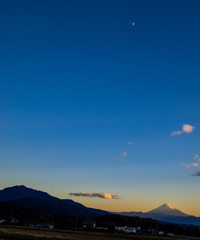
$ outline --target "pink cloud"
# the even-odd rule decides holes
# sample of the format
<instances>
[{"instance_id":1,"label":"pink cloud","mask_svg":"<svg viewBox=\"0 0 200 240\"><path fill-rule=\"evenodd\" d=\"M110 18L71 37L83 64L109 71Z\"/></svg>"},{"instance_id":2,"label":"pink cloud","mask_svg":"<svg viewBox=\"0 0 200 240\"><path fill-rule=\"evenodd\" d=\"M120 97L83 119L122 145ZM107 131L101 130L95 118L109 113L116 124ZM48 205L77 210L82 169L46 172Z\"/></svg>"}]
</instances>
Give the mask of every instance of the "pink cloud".
<instances>
[{"instance_id":1,"label":"pink cloud","mask_svg":"<svg viewBox=\"0 0 200 240\"><path fill-rule=\"evenodd\" d=\"M200 162L200 159L199 155L197 155L193 158Z\"/></svg>"},{"instance_id":2,"label":"pink cloud","mask_svg":"<svg viewBox=\"0 0 200 240\"><path fill-rule=\"evenodd\" d=\"M125 151L122 155L123 157L127 155L127 153Z\"/></svg>"},{"instance_id":3,"label":"pink cloud","mask_svg":"<svg viewBox=\"0 0 200 240\"><path fill-rule=\"evenodd\" d=\"M71 193L68 195L75 196L90 197L97 197L105 199L119 199L117 195L113 194L103 193L88 193L83 192L79 193Z\"/></svg>"},{"instance_id":4,"label":"pink cloud","mask_svg":"<svg viewBox=\"0 0 200 240\"><path fill-rule=\"evenodd\" d=\"M194 132L192 131L196 128L192 126L187 124L183 124L182 131L173 131L171 134L171 136L174 136L179 135L183 133L187 133L188 134L192 132Z\"/></svg>"},{"instance_id":5,"label":"pink cloud","mask_svg":"<svg viewBox=\"0 0 200 240\"><path fill-rule=\"evenodd\" d=\"M171 136L174 136L182 134L182 131L176 131L178 132L174 131L171 133Z\"/></svg>"},{"instance_id":6,"label":"pink cloud","mask_svg":"<svg viewBox=\"0 0 200 240\"><path fill-rule=\"evenodd\" d=\"M129 145L133 145L133 143L129 142L128 143Z\"/></svg>"},{"instance_id":7,"label":"pink cloud","mask_svg":"<svg viewBox=\"0 0 200 240\"><path fill-rule=\"evenodd\" d=\"M192 126L187 124L183 124L182 131L188 133L189 133L193 132L194 131L192 130L196 128Z\"/></svg>"},{"instance_id":8,"label":"pink cloud","mask_svg":"<svg viewBox=\"0 0 200 240\"><path fill-rule=\"evenodd\" d=\"M180 165L187 167L187 168L194 167L199 167L199 165L195 163L187 165L187 164L180 163L182 164Z\"/></svg>"},{"instance_id":9,"label":"pink cloud","mask_svg":"<svg viewBox=\"0 0 200 240\"><path fill-rule=\"evenodd\" d=\"M111 158L116 161L123 161L125 160L115 157Z\"/></svg>"}]
</instances>

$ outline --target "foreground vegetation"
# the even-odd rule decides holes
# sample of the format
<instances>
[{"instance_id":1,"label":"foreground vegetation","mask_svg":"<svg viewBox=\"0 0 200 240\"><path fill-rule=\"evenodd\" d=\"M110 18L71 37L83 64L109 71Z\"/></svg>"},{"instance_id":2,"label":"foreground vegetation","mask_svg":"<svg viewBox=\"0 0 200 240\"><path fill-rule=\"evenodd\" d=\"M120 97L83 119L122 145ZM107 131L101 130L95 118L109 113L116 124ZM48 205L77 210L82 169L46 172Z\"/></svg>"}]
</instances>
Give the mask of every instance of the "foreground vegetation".
<instances>
[{"instance_id":1,"label":"foreground vegetation","mask_svg":"<svg viewBox=\"0 0 200 240\"><path fill-rule=\"evenodd\" d=\"M102 240L126 239L141 240L171 240L173 239L172 238L152 236L146 236L115 234L109 233L87 232L80 231L58 230L54 230L35 228L22 227L4 226L0 226L0 240L6 239L11 240L64 240L62 239L71 240L91 240L95 239ZM186 239L186 237L180 236L175 236L177 237L172 240L175 240ZM192 239L196 239L200 240L200 238L187 237L188 240Z\"/></svg>"}]
</instances>

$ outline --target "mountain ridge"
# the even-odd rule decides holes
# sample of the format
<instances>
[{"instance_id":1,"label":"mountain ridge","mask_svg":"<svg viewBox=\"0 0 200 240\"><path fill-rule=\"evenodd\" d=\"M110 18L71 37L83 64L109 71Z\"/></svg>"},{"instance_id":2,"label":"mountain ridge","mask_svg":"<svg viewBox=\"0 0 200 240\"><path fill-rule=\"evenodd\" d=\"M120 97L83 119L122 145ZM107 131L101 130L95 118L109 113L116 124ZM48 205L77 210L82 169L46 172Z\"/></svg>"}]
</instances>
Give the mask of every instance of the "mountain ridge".
<instances>
[{"instance_id":1,"label":"mountain ridge","mask_svg":"<svg viewBox=\"0 0 200 240\"><path fill-rule=\"evenodd\" d=\"M200 217L196 217L182 212L174 207L170 204L168 203L166 203L148 212L133 212L135 211L127 212L114 212L115 214L119 214L123 216L136 216L144 218L150 218L163 222L178 224L185 224L189 225L192 224L198 226L200 226Z\"/></svg>"},{"instance_id":2,"label":"mountain ridge","mask_svg":"<svg viewBox=\"0 0 200 240\"><path fill-rule=\"evenodd\" d=\"M64 212L67 214L75 216L76 213L85 218L91 219L93 216L101 214L101 215L105 215L110 213L115 214L126 216L136 216L144 218L151 218L160 221L178 224L188 224L186 225L192 224L200 227L200 217L197 217L186 214L177 209L170 204L166 203L148 212L133 212L135 211L127 212L108 212L103 210L91 208L85 206L80 203L74 201L70 199L60 199L40 190L35 190L27 187L23 185L19 185L11 187L0 190L0 202L10 202L18 204L22 206L26 206L32 208L36 208L48 211L54 212Z\"/></svg>"},{"instance_id":3,"label":"mountain ridge","mask_svg":"<svg viewBox=\"0 0 200 240\"><path fill-rule=\"evenodd\" d=\"M146 214L163 214L173 216L184 217L191 216L187 214L186 214L172 206L170 203L166 203L150 211L146 212Z\"/></svg>"},{"instance_id":4,"label":"mountain ridge","mask_svg":"<svg viewBox=\"0 0 200 240\"><path fill-rule=\"evenodd\" d=\"M86 215L87 214L82 214L83 210L88 211L88 216L92 217L93 216L98 214L102 214L103 215L108 214L108 212L100 209L97 209L89 208L81 204L70 199L60 199L42 191L29 188L23 185L16 185L16 186L5 188L2 190L0 190L0 201L4 202L8 202L8 201L22 205L26 206L29 205L29 207L35 207L33 199L37 199L37 198L42 200L49 201L49 203L52 207L53 210L54 208L54 212L58 209L59 209L54 202L56 201L56 202L60 201L60 205L64 208L62 209L65 213L68 210L71 214L70 205L72 209L74 205L75 206L77 207L77 211L82 215ZM41 201L41 203L44 207L45 210L49 209L48 208L47 203L44 203L44 201ZM25 199L29 197L29 200ZM66 205L63 204L65 203ZM38 206L39 208L39 203Z\"/></svg>"},{"instance_id":5,"label":"mountain ridge","mask_svg":"<svg viewBox=\"0 0 200 240\"><path fill-rule=\"evenodd\" d=\"M34 190L36 189L29 188L23 185L16 185L16 186L5 188L2 190L0 190L0 201L8 201L12 199L14 199L12 200L23 198L28 196L31 197L37 197L46 200L52 200L59 199L59 198L51 196L51 195L45 192L38 190Z\"/></svg>"}]
</instances>

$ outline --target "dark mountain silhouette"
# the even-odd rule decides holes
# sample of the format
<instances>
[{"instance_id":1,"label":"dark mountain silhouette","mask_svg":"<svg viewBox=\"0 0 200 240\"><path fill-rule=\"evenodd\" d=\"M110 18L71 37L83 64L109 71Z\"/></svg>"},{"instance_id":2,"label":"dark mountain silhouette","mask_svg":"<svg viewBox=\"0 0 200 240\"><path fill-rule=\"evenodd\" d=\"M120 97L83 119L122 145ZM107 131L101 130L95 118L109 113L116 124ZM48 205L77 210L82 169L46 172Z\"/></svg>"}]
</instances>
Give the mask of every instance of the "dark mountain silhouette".
<instances>
[{"instance_id":1,"label":"dark mountain silhouette","mask_svg":"<svg viewBox=\"0 0 200 240\"><path fill-rule=\"evenodd\" d=\"M0 190L0 201L4 202L5 201L13 200L22 198L27 197L36 197L41 199L55 201L53 200L58 200L58 198L52 196L45 192L40 191L25 187L26 186L20 185L22 186L15 186L6 188L2 190Z\"/></svg>"},{"instance_id":2,"label":"dark mountain silhouette","mask_svg":"<svg viewBox=\"0 0 200 240\"><path fill-rule=\"evenodd\" d=\"M42 210L58 213L62 212L63 213L74 216L76 213L81 216L80 217L88 219L90 219L95 215L100 214L104 215L109 213L107 212L102 210L90 208L88 208L81 204L70 199L60 199L56 197L52 196L45 192L32 189L22 185L20 186L15 186L7 188L0 190L0 201L4 202L8 201L28 207L33 208L44 209Z\"/></svg>"},{"instance_id":3,"label":"dark mountain silhouette","mask_svg":"<svg viewBox=\"0 0 200 240\"><path fill-rule=\"evenodd\" d=\"M70 199L58 199L61 200L67 204L72 205L74 205L81 208L86 209L87 209L87 207L81 204Z\"/></svg>"},{"instance_id":4,"label":"dark mountain silhouette","mask_svg":"<svg viewBox=\"0 0 200 240\"><path fill-rule=\"evenodd\" d=\"M12 203L20 205L28 208L35 209L43 210L47 212L50 212L56 214L60 213L72 216L76 216L76 215L80 218L88 219L92 219L96 214L88 210L87 208L85 209L78 207L75 205L71 205L66 203L61 200L55 200L53 201L41 199L37 197L27 197L23 198L14 200L10 200L9 203Z\"/></svg>"},{"instance_id":5,"label":"dark mountain silhouette","mask_svg":"<svg viewBox=\"0 0 200 240\"><path fill-rule=\"evenodd\" d=\"M77 212L80 218L91 219L96 215L105 215L109 212L101 210L92 208L88 208L85 206L79 203L69 199L60 199L52 196L47 193L29 188L23 186L17 186L6 188L0 191L0 201L3 202L9 201L29 208L33 208L47 211L55 214L60 213L66 214L71 216L75 216ZM125 216L136 216L144 218L150 218L155 219L159 221L165 222L169 222L179 224L192 224L200 227L200 217L191 216L186 214L175 208L169 204L164 204L159 207L155 209L145 213L141 212L113 212L113 214L119 214Z\"/></svg>"},{"instance_id":6,"label":"dark mountain silhouette","mask_svg":"<svg viewBox=\"0 0 200 240\"><path fill-rule=\"evenodd\" d=\"M0 219L11 218L16 218L20 221L38 221L36 222L45 221L50 221L54 220L55 216L52 214L43 210L27 208L27 207L22 206L9 202L0 202Z\"/></svg>"},{"instance_id":7,"label":"dark mountain silhouette","mask_svg":"<svg viewBox=\"0 0 200 240\"><path fill-rule=\"evenodd\" d=\"M143 216L155 219L159 221L172 223L179 224L184 224L189 225L191 224L196 226L200 226L200 217L191 216L189 215L185 217L180 216L176 216L161 214L162 213L149 214L147 213Z\"/></svg>"},{"instance_id":8,"label":"dark mountain silhouette","mask_svg":"<svg viewBox=\"0 0 200 240\"><path fill-rule=\"evenodd\" d=\"M91 208L89 208L79 203L69 199L64 199L61 201L63 201L68 204L73 205L74 205L81 208L86 209L96 214L105 215L109 214L108 213L108 212L103 210Z\"/></svg>"},{"instance_id":9,"label":"dark mountain silhouette","mask_svg":"<svg viewBox=\"0 0 200 240\"><path fill-rule=\"evenodd\" d=\"M198 226L200 226L200 217L196 217L194 216L188 215L179 210L175 208L170 204L168 203L166 203L157 208L145 213L141 212L124 212L116 213L115 211L115 214L119 214L125 216L136 216L144 218L151 218L159 221L172 223L181 224L188 224L186 225L192 224Z\"/></svg>"},{"instance_id":10,"label":"dark mountain silhouette","mask_svg":"<svg viewBox=\"0 0 200 240\"><path fill-rule=\"evenodd\" d=\"M143 216L146 217L143 215L146 215L142 212L136 212L133 211L129 212L110 212L113 213L125 216L136 217L134 216L143 217Z\"/></svg>"}]
</instances>

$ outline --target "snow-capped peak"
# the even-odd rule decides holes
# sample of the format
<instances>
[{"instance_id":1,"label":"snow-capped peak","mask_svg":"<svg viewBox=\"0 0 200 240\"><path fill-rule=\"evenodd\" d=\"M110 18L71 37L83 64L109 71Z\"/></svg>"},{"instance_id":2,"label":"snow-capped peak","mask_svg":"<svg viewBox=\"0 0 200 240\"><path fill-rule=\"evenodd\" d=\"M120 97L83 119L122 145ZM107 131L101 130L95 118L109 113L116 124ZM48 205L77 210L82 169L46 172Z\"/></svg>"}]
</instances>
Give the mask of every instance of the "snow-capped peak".
<instances>
[{"instance_id":1,"label":"snow-capped peak","mask_svg":"<svg viewBox=\"0 0 200 240\"><path fill-rule=\"evenodd\" d=\"M169 203L166 203L164 204L159 207L148 212L146 213L151 214L162 214L176 216L186 216L188 215L180 211L174 207Z\"/></svg>"},{"instance_id":2,"label":"snow-capped peak","mask_svg":"<svg viewBox=\"0 0 200 240\"><path fill-rule=\"evenodd\" d=\"M166 208L175 209L177 208L175 208L169 203L164 204L166 205Z\"/></svg>"}]
</instances>

